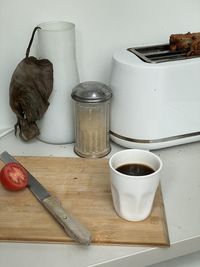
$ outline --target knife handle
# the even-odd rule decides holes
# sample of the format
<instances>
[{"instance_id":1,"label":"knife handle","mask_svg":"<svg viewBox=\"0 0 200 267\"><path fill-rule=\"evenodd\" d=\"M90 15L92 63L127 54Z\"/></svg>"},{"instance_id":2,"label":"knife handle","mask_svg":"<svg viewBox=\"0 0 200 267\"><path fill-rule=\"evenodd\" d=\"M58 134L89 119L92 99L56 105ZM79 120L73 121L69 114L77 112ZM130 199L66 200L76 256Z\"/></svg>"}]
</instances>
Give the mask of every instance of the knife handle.
<instances>
[{"instance_id":1,"label":"knife handle","mask_svg":"<svg viewBox=\"0 0 200 267\"><path fill-rule=\"evenodd\" d=\"M48 209L48 210L64 228L64 229L69 236L74 240L82 244L89 245L91 240L91 235L89 231L82 225L70 214L62 207L61 202L57 198L53 196L50 196L42 200L43 205Z\"/></svg>"}]
</instances>

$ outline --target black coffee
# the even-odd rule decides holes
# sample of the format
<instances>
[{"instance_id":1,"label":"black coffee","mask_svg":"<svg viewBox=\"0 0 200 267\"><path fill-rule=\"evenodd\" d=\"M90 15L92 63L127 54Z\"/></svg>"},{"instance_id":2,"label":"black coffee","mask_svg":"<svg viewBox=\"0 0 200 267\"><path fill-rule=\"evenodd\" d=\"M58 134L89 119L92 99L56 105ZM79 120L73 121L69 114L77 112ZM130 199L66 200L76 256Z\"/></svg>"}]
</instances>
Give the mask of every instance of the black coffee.
<instances>
[{"instance_id":1,"label":"black coffee","mask_svg":"<svg viewBox=\"0 0 200 267\"><path fill-rule=\"evenodd\" d=\"M146 165L142 164L136 164L132 163L130 164L125 164L120 166L116 169L117 171L122 173L123 174L135 176L140 176L152 174L155 171L152 168Z\"/></svg>"}]
</instances>

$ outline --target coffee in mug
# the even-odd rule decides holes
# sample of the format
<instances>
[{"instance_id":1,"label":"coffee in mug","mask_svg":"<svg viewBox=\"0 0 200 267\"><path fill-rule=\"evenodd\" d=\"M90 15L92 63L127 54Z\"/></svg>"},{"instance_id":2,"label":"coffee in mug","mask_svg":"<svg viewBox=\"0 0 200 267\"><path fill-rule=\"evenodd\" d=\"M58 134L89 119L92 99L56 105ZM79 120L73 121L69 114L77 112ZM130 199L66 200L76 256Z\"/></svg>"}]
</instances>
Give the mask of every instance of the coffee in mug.
<instances>
[{"instance_id":1,"label":"coffee in mug","mask_svg":"<svg viewBox=\"0 0 200 267\"><path fill-rule=\"evenodd\" d=\"M160 179L160 175L162 168L162 161L158 156L151 152L145 150L135 149L127 149L116 153L111 157L109 161L110 171L110 178L112 197L115 210L117 214L121 217L126 220L133 221L140 221L146 219L150 215L152 208L155 195Z\"/></svg>"},{"instance_id":2,"label":"coffee in mug","mask_svg":"<svg viewBox=\"0 0 200 267\"><path fill-rule=\"evenodd\" d=\"M135 163L131 163L129 164L125 164L118 167L117 168L116 170L121 173L124 174L128 175L139 176L148 175L154 172L154 169L148 166L149 165Z\"/></svg>"}]
</instances>

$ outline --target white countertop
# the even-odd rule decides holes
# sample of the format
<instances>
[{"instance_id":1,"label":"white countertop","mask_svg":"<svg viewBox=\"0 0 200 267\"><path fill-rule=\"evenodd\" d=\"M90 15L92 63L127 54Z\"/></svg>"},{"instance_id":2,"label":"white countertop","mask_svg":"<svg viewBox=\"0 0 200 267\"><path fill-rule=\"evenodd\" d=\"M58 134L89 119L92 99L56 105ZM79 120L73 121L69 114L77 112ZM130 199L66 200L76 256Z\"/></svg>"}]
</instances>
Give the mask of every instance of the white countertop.
<instances>
[{"instance_id":1,"label":"white countertop","mask_svg":"<svg viewBox=\"0 0 200 267\"><path fill-rule=\"evenodd\" d=\"M49 267L77 267L96 266L115 267L119 266L128 267L142 267L176 257L194 252L200 250L200 177L200 142L189 144L153 151L163 159L164 167L161 183L171 245L169 248L144 247L130 246L109 246L91 245L87 247L79 245L51 244L37 244L0 242L0 266L5 267L13 266L18 267L48 266ZM13 155L63 156L70 157L76 156L73 151L73 144L63 145L54 145L46 144L36 140L26 143L15 137L13 133L8 133L0 139L0 153L6 150ZM112 148L111 152L107 157L124 148L118 146L112 143Z\"/></svg>"}]
</instances>

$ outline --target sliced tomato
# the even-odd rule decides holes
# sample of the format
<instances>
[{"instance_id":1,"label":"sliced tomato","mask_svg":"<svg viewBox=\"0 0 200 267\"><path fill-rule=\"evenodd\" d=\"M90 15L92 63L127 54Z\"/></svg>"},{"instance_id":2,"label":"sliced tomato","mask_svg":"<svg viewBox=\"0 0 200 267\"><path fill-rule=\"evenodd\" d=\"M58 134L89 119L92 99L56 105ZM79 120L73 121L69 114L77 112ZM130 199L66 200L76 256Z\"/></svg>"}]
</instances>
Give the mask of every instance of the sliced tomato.
<instances>
[{"instance_id":1,"label":"sliced tomato","mask_svg":"<svg viewBox=\"0 0 200 267\"><path fill-rule=\"evenodd\" d=\"M0 176L0 180L2 184L6 189L14 191L20 190L26 187L28 183L28 174L26 170L19 164L14 162L10 162L12 163L8 163L1 169Z\"/></svg>"}]
</instances>

